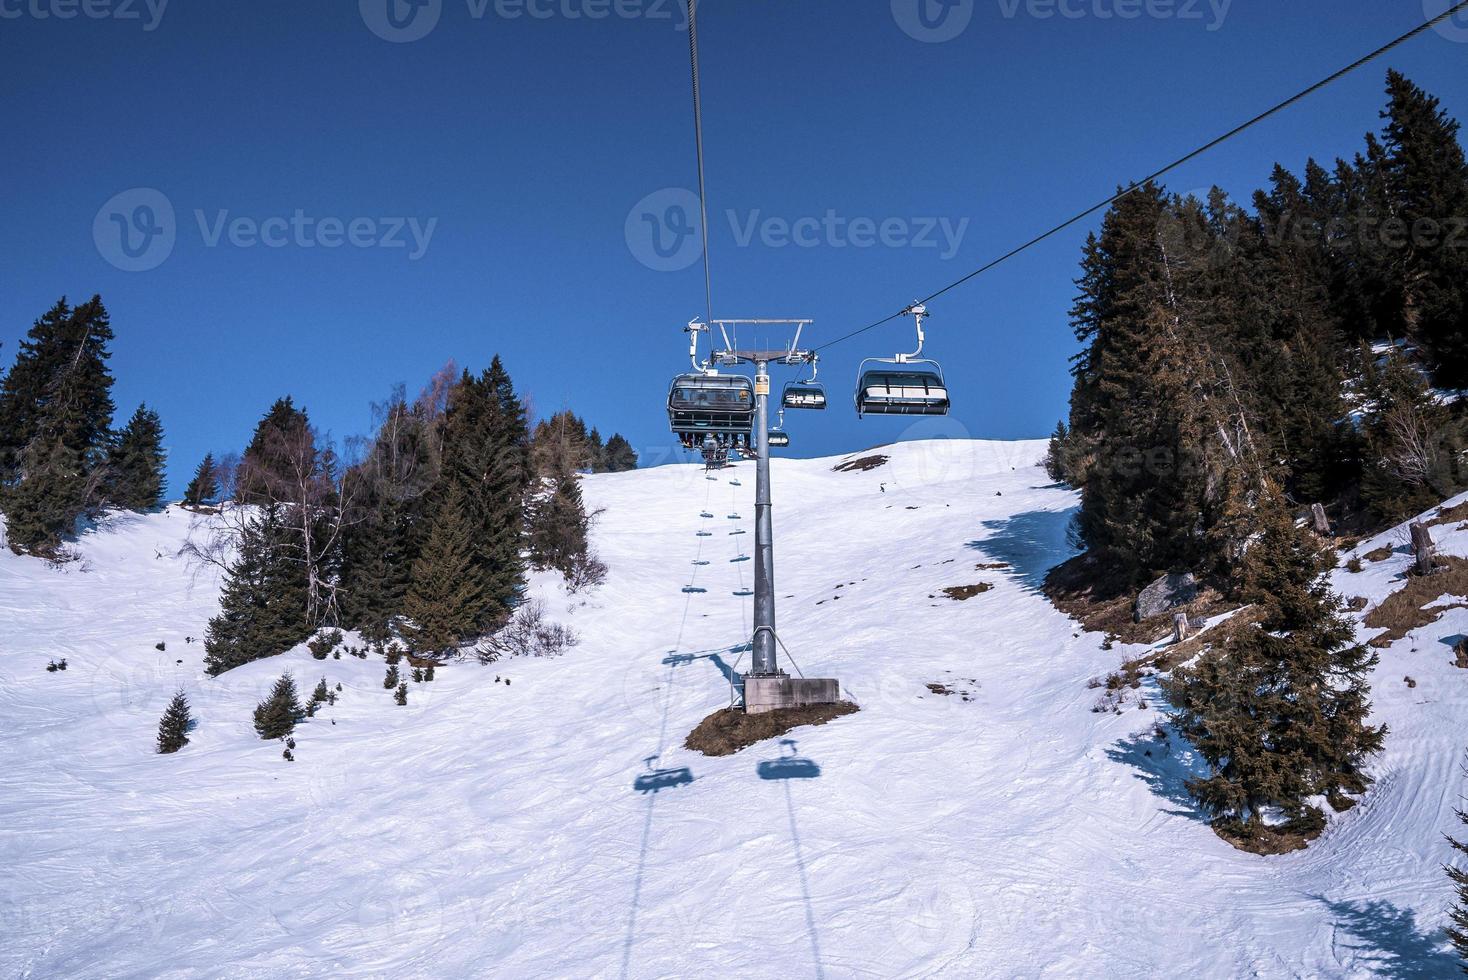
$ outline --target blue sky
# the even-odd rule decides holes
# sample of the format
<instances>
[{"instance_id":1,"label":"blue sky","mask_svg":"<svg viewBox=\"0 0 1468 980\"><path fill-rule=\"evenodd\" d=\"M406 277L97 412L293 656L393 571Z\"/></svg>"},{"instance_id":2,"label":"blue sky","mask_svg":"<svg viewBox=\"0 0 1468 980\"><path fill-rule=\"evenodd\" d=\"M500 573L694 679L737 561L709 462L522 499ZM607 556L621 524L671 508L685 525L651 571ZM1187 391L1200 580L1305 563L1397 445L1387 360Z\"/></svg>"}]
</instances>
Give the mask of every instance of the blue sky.
<instances>
[{"instance_id":1,"label":"blue sky","mask_svg":"<svg viewBox=\"0 0 1468 980\"><path fill-rule=\"evenodd\" d=\"M412 391L448 359L478 369L498 351L540 414L570 406L606 432L622 431L651 461L670 445L663 404L669 378L686 364L682 325L704 311L702 272L665 226L661 258L642 214L665 214L695 186L686 33L676 0L416 0L330 2L164 3L160 0L0 0L3 257L0 270L0 359L56 297L102 294L113 315L119 415L145 400L163 414L175 491L204 452L238 449L273 398L291 393L336 440L368 429L370 405L401 381ZM700 17L715 315L814 317L814 343L891 313L1418 23L1447 0L955 0L933 0L866 0L706 0ZM1067 232L933 304L928 347L948 371L956 405L952 418L916 427L900 420L856 419L848 398L859 359L911 348L911 326L897 322L828 351L823 366L834 410L790 418L794 455L832 454L911 436L1043 437L1065 411L1072 340L1066 319L1081 242L1089 225ZM1353 153L1376 122L1388 62L1468 117L1468 22L1446 26L1174 174L1168 186L1182 192L1217 184L1241 197L1265 181L1271 165Z\"/></svg>"}]
</instances>

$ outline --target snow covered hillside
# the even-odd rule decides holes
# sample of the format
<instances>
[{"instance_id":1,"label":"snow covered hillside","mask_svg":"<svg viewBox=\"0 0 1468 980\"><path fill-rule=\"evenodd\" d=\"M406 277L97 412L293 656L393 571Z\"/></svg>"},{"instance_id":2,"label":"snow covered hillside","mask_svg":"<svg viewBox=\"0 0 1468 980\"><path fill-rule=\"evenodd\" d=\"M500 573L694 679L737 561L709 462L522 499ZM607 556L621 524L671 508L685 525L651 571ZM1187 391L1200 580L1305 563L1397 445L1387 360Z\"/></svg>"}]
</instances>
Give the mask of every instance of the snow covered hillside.
<instances>
[{"instance_id":1,"label":"snow covered hillside","mask_svg":"<svg viewBox=\"0 0 1468 980\"><path fill-rule=\"evenodd\" d=\"M1047 569L1070 556L1065 529L1078 501L1036 466L1045 444L945 441L883 447L884 466L836 472L837 459L773 462L780 636L808 676L837 676L860 713L719 759L680 748L697 721L725 704L749 623L750 564L753 479L748 463L706 480L700 466L675 466L585 479L588 509L604 508L594 538L611 578L586 599L564 596L555 577L536 577L533 589L582 640L562 658L448 665L396 706L380 658L315 661L304 648L207 679L197 641L217 603L218 577L178 556L194 518L181 510L116 519L82 536L79 561L59 570L0 551L0 975L29 977L390 975L394 976L617 977L1450 976L1454 968L1438 938L1451 891L1440 872L1468 729L1468 672L1453 667L1449 644L1468 631L1468 608L1450 609L1385 650L1373 684L1377 718L1392 728L1371 792L1305 851L1267 859L1236 851L1210 831L1181 788L1190 759L1152 734L1161 716L1151 688L1119 714L1095 712L1090 682L1139 652L1084 633L1036 592ZM342 697L297 729L294 764L252 731L251 710L287 668L306 691L323 675ZM1410 560L1402 551L1335 576L1342 594L1380 601ZM199 724L179 755L153 754L158 719L178 685L188 692ZM1434 528L1445 553L1468 556L1468 529ZM1399 530L1358 546L1360 556L1405 541ZM961 601L942 590L984 583L994 587Z\"/></svg>"}]
</instances>

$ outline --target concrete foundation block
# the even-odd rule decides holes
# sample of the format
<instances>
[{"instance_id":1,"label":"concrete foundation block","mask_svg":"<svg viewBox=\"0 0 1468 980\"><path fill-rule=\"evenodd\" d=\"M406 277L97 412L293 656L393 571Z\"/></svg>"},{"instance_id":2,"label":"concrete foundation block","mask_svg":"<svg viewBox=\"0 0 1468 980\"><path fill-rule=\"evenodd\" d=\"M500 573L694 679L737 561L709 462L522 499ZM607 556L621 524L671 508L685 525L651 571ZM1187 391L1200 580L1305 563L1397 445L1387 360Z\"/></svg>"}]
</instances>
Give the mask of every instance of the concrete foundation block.
<instances>
[{"instance_id":1,"label":"concrete foundation block","mask_svg":"<svg viewBox=\"0 0 1468 980\"><path fill-rule=\"evenodd\" d=\"M837 703L840 699L840 687L838 679L795 678L787 676L767 676L763 677L745 677L744 682L745 708L747 714L755 714L782 709L803 707L810 705Z\"/></svg>"}]
</instances>

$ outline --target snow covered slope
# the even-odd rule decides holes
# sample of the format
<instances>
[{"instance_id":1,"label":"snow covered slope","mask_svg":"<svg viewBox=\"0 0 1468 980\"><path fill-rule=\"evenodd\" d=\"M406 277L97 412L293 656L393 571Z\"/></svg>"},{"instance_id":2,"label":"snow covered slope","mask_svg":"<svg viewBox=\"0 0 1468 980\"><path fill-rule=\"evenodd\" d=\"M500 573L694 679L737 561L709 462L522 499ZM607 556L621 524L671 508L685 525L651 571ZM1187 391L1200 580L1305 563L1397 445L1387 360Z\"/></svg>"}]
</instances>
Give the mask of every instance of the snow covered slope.
<instances>
[{"instance_id":1,"label":"snow covered slope","mask_svg":"<svg viewBox=\"0 0 1468 980\"><path fill-rule=\"evenodd\" d=\"M1452 667L1447 641L1468 630L1468 610L1456 610L1384 651L1373 700L1392 731L1371 793L1305 852L1266 859L1237 852L1210 832L1181 789L1188 757L1153 740L1157 704L1098 715L1087 683L1135 653L1080 630L1036 593L1046 569L1069 556L1065 531L1077 500L1036 467L1043 443L911 442L880 450L891 462L865 472L833 472L834 460L774 462L780 635L807 675L839 677L860 713L720 760L683 751L684 735L726 700L749 621L748 585L752 522L753 468L743 464L709 482L697 466L676 466L586 479L587 504L605 509L594 535L611 579L583 603L541 576L533 588L582 639L564 658L450 665L395 706L379 659L314 661L303 648L209 680L196 642L216 604L218 577L177 557L192 518L182 511L116 519L82 537L80 562L60 570L0 552L0 976L954 976L1450 976L1438 936L1449 894L1441 875L1468 718L1468 673ZM308 690L324 675L343 697L297 730L296 763L253 735L250 710L285 668ZM177 685L188 691L200 724L181 754L153 755L157 721ZM1400 553L1360 574L1336 573L1343 593L1380 598L1408 560ZM1468 533L1436 528L1448 551L1468 555ZM994 589L959 602L940 590L982 583Z\"/></svg>"}]
</instances>

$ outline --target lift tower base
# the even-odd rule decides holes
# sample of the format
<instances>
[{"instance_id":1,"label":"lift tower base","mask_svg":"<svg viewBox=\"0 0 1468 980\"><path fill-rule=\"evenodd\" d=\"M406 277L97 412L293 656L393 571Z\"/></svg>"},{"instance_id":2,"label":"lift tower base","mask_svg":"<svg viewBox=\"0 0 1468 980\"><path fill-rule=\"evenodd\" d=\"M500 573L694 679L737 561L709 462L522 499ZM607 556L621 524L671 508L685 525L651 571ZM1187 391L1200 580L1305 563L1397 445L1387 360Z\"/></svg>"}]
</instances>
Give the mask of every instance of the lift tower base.
<instances>
[{"instance_id":1,"label":"lift tower base","mask_svg":"<svg viewBox=\"0 0 1468 980\"><path fill-rule=\"evenodd\" d=\"M772 675L745 675L744 680L744 706L747 714L757 714L777 710L840 702L840 685L837 679L796 678L780 673Z\"/></svg>"}]
</instances>

